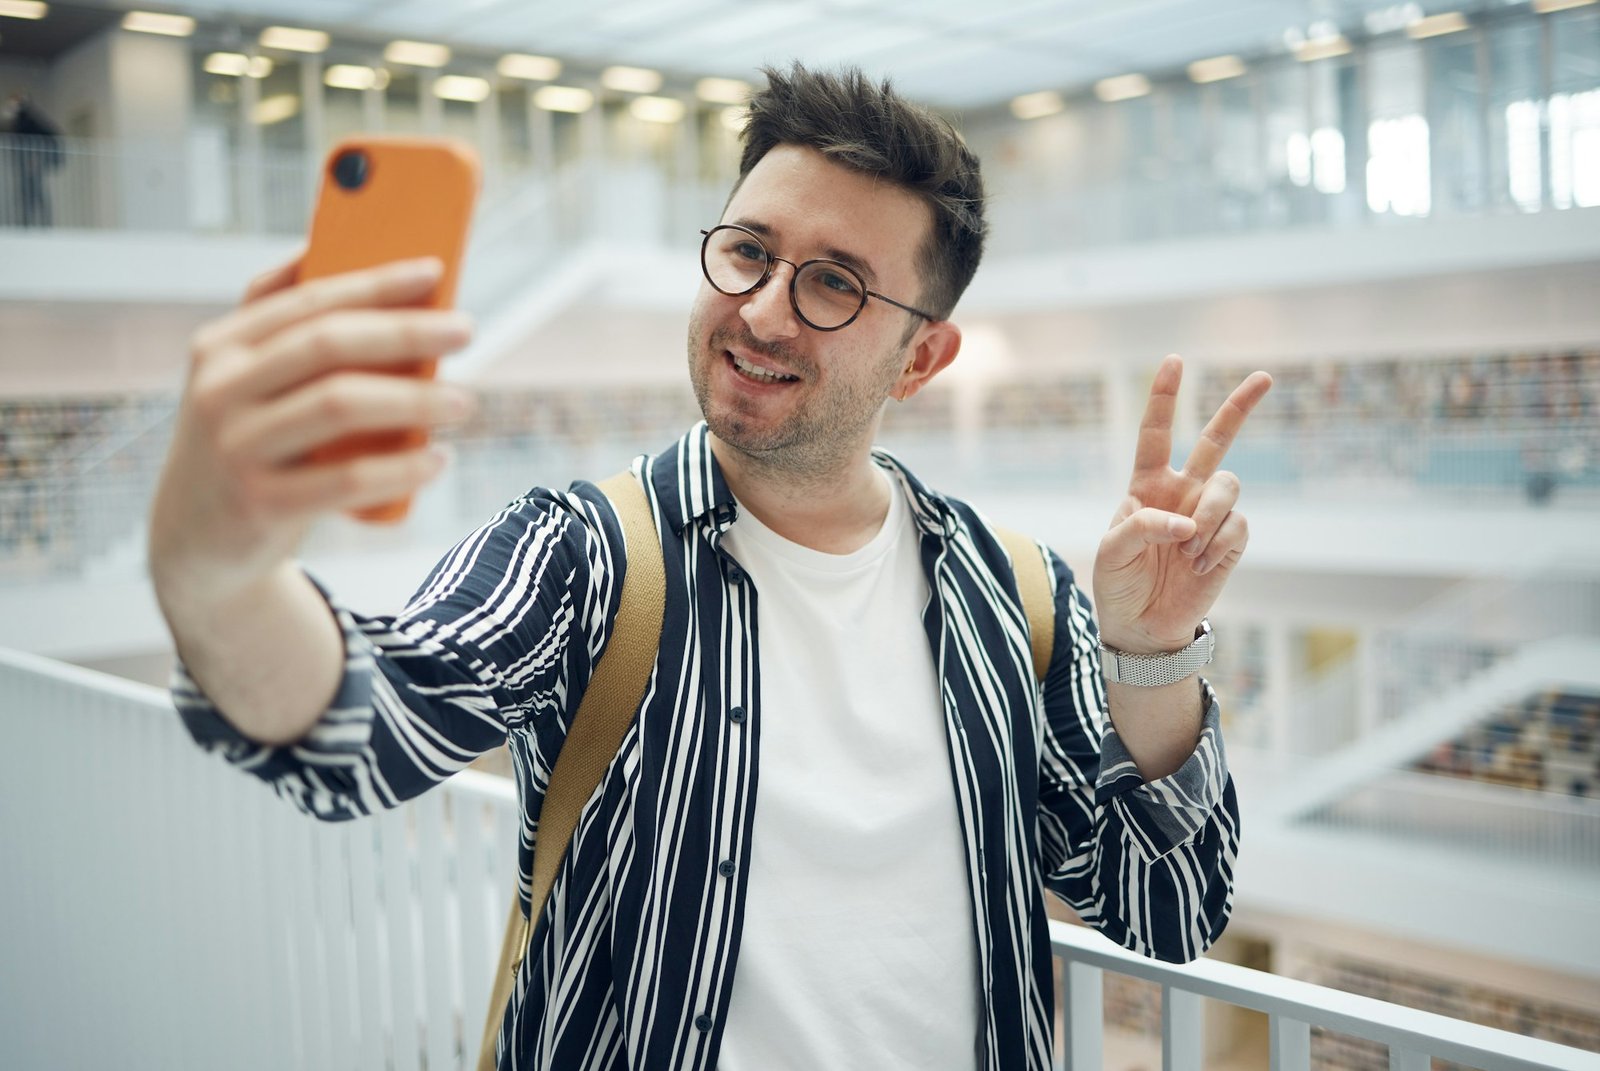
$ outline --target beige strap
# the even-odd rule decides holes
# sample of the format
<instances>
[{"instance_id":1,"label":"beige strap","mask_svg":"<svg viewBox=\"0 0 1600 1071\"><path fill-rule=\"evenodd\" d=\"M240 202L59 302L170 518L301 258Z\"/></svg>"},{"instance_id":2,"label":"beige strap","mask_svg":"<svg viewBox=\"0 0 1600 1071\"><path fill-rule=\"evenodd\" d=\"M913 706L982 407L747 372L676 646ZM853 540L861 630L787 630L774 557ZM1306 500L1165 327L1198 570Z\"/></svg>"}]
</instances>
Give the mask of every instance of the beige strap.
<instances>
[{"instance_id":1,"label":"beige strap","mask_svg":"<svg viewBox=\"0 0 1600 1071\"><path fill-rule=\"evenodd\" d=\"M1052 658L1055 622L1055 610L1044 558L1037 543L1022 534L996 526L993 531L1010 556L1028 623L1032 656L1036 679L1042 683L1046 678Z\"/></svg>"},{"instance_id":2,"label":"beige strap","mask_svg":"<svg viewBox=\"0 0 1600 1071\"><path fill-rule=\"evenodd\" d=\"M656 525L643 487L632 473L623 472L598 485L615 507L623 530L626 550L626 569L617 620L564 741L541 808L532 872L532 908L535 919L545 904L585 803L600 783L642 701L659 647L665 596L664 568ZM531 940L532 918L522 916L518 897L514 893L493 986L478 1064L480 1071L494 1071L495 1042L519 967Z\"/></svg>"}]
</instances>

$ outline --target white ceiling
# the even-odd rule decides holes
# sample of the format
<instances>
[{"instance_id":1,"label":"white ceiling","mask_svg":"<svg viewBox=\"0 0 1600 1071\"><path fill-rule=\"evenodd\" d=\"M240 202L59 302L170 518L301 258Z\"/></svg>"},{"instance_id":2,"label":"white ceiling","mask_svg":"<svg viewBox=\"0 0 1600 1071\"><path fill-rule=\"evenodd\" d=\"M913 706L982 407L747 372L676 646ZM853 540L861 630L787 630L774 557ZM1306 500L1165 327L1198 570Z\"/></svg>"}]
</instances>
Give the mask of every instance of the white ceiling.
<instances>
[{"instance_id":1,"label":"white ceiling","mask_svg":"<svg viewBox=\"0 0 1600 1071\"><path fill-rule=\"evenodd\" d=\"M1116 73L1171 71L1193 60L1229 52L1251 56L1284 51L1283 34L1329 20L1347 32L1361 32L1366 16L1399 6L1404 0L752 0L247 0L179 0L175 6L201 17L271 19L363 35L421 38L473 49L526 51L554 55L580 64L627 63L684 75L753 76L760 65L799 59L811 65L857 64L874 76L890 76L906 94L933 104L959 108L990 105L1039 88L1075 89ZM1507 7L1519 0L1427 0L1416 5L1427 13ZM90 0L111 7L136 7L134 0Z\"/></svg>"}]
</instances>

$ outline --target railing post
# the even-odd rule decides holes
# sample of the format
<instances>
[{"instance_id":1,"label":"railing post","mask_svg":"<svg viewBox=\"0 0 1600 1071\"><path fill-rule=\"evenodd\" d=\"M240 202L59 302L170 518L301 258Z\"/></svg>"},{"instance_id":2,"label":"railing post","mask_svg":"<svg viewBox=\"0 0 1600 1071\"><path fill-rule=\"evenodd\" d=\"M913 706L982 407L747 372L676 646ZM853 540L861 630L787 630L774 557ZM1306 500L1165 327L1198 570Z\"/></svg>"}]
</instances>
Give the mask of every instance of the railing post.
<instances>
[{"instance_id":1,"label":"railing post","mask_svg":"<svg viewBox=\"0 0 1600 1071\"><path fill-rule=\"evenodd\" d=\"M1204 1061L1203 1016L1202 998L1195 993L1168 985L1162 985L1162 1021L1163 1071L1202 1071Z\"/></svg>"},{"instance_id":2,"label":"railing post","mask_svg":"<svg viewBox=\"0 0 1600 1071\"><path fill-rule=\"evenodd\" d=\"M1103 974L1102 969L1064 959L1062 975L1062 998L1064 1014L1064 1071L1097 1071L1103 1065Z\"/></svg>"},{"instance_id":3,"label":"railing post","mask_svg":"<svg viewBox=\"0 0 1600 1071\"><path fill-rule=\"evenodd\" d=\"M1430 1071L1432 1064L1431 1057L1425 1052L1391 1046L1389 1053L1389 1063L1390 1071Z\"/></svg>"},{"instance_id":4,"label":"railing post","mask_svg":"<svg viewBox=\"0 0 1600 1071\"><path fill-rule=\"evenodd\" d=\"M1308 1023L1283 1016L1270 1016L1270 1066L1273 1071L1310 1071L1310 1029Z\"/></svg>"}]
</instances>

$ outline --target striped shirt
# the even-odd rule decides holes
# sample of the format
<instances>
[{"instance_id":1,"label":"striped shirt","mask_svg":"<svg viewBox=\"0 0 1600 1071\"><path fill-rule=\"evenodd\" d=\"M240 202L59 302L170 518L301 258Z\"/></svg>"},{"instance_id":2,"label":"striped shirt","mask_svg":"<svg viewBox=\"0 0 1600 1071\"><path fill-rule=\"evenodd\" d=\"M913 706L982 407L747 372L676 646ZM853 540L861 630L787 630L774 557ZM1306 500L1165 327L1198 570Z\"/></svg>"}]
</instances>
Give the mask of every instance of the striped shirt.
<instances>
[{"instance_id":1,"label":"striped shirt","mask_svg":"<svg viewBox=\"0 0 1600 1071\"><path fill-rule=\"evenodd\" d=\"M976 1055L984 1071L1049 1067L1054 983L1044 900L1046 887L1117 944L1169 961L1195 958L1220 934L1228 918L1239 817L1210 686L1202 736L1192 757L1175 774L1146 784L1108 722L1092 608L1062 559L1043 547L1057 610L1053 663L1042 687L1033 676L1026 622L1008 557L982 517L965 503L931 492L895 459L881 452L873 457L900 485L913 509L930 597L921 617L938 674L982 986ZM500 1068L714 1069L737 963L759 768L761 678L755 630L757 591L721 543L738 510L700 424L666 452L634 462L654 512L664 557L667 602L657 660L640 710L584 813L535 929L498 1037ZM565 492L535 488L451 549L397 617L366 617L334 604L346 644L345 673L329 710L299 743L260 747L233 730L179 666L175 702L196 741L270 783L279 794L319 819L348 819L411 799L502 742L508 742L522 802L520 877L525 909L541 803L555 759L616 616L626 558L620 524L600 490L581 481Z\"/></svg>"}]
</instances>

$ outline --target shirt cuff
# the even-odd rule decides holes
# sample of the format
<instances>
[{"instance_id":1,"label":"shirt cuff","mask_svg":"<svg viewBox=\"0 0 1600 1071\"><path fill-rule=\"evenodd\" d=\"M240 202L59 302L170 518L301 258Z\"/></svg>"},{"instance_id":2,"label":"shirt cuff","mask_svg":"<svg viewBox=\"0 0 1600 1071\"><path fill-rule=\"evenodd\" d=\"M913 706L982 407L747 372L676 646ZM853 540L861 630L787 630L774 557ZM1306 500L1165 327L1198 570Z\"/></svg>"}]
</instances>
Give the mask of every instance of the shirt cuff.
<instances>
[{"instance_id":1,"label":"shirt cuff","mask_svg":"<svg viewBox=\"0 0 1600 1071\"><path fill-rule=\"evenodd\" d=\"M356 753L369 746L372 733L372 673L375 663L373 646L350 611L336 604L321 583L307 575L329 606L340 629L344 647L344 669L333 699L303 739L287 746L323 753ZM230 761L245 763L272 749L247 737L227 719L226 713L205 694L180 659L175 665L169 683L170 694L182 722L196 743L206 750L221 752Z\"/></svg>"},{"instance_id":2,"label":"shirt cuff","mask_svg":"<svg viewBox=\"0 0 1600 1071\"><path fill-rule=\"evenodd\" d=\"M1220 709L1215 692L1202 677L1201 683L1206 710L1198 743L1188 760L1169 776L1146 782L1109 719L1102 738L1100 771L1096 791L1098 801L1113 808L1121 817L1130 839L1147 863L1157 860L1179 846L1194 840L1204 829L1222 800L1229 776L1220 725Z\"/></svg>"}]
</instances>

